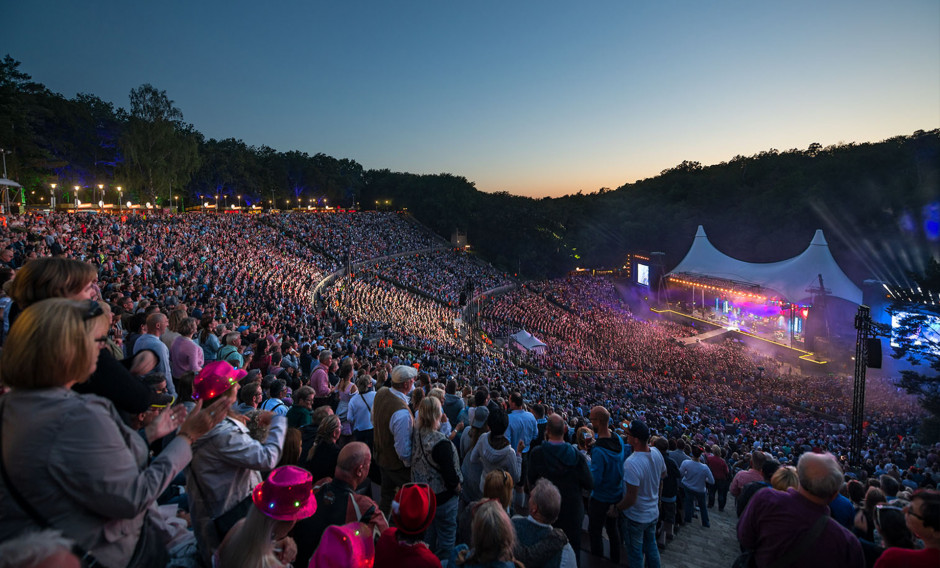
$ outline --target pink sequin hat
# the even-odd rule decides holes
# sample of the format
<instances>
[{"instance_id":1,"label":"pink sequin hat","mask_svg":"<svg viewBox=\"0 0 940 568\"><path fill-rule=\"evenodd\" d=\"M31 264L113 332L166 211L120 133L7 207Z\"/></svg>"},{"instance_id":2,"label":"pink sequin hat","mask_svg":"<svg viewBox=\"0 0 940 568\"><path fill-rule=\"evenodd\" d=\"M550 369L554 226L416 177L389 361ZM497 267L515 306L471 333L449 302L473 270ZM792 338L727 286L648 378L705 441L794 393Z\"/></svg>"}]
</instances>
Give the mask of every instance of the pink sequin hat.
<instances>
[{"instance_id":1,"label":"pink sequin hat","mask_svg":"<svg viewBox=\"0 0 940 568\"><path fill-rule=\"evenodd\" d=\"M252 500L256 507L266 515L277 520L286 521L294 521L310 517L315 513L317 506L316 499L313 493L313 482L312 475L307 471L301 468L287 465L274 469L266 480L256 486L252 493Z\"/></svg>"},{"instance_id":2,"label":"pink sequin hat","mask_svg":"<svg viewBox=\"0 0 940 568\"><path fill-rule=\"evenodd\" d=\"M309 563L307 568L369 568L373 567L375 551L372 534L367 526L356 523L350 523L345 525L332 525L327 527L322 536L319 544Z\"/></svg>"},{"instance_id":3,"label":"pink sequin hat","mask_svg":"<svg viewBox=\"0 0 940 568\"><path fill-rule=\"evenodd\" d=\"M193 385L193 398L208 400L220 395L236 384L241 379L247 375L246 371L239 369L235 369L226 361L216 361L206 365L194 380Z\"/></svg>"}]
</instances>

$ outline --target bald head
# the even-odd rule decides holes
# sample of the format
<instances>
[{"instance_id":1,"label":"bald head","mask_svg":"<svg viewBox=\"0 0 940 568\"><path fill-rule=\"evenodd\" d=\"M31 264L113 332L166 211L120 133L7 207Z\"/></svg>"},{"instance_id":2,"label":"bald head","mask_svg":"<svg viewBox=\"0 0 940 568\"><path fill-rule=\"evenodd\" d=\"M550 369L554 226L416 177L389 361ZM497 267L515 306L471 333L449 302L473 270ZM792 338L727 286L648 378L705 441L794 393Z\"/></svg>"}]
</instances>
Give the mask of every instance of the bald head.
<instances>
[{"instance_id":1,"label":"bald head","mask_svg":"<svg viewBox=\"0 0 940 568\"><path fill-rule=\"evenodd\" d=\"M594 406L590 411L589 418L592 423L596 421L605 425L609 424L610 414L608 410L602 406Z\"/></svg>"},{"instance_id":2,"label":"bald head","mask_svg":"<svg viewBox=\"0 0 940 568\"><path fill-rule=\"evenodd\" d=\"M369 448L365 443L359 442L351 442L342 448L337 459L336 476L339 477L340 469L353 475L361 466L365 466L366 473L368 470L368 465L371 460L371 452Z\"/></svg>"},{"instance_id":3,"label":"bald head","mask_svg":"<svg viewBox=\"0 0 940 568\"><path fill-rule=\"evenodd\" d=\"M547 418L546 433L548 438L554 441L563 441L567 427L562 417L556 414L552 414Z\"/></svg>"},{"instance_id":4,"label":"bald head","mask_svg":"<svg viewBox=\"0 0 940 568\"><path fill-rule=\"evenodd\" d=\"M830 453L820 454L807 452L800 457L797 468L800 485L800 490L827 503L833 499L841 488L844 481L842 469L835 457Z\"/></svg>"}]
</instances>

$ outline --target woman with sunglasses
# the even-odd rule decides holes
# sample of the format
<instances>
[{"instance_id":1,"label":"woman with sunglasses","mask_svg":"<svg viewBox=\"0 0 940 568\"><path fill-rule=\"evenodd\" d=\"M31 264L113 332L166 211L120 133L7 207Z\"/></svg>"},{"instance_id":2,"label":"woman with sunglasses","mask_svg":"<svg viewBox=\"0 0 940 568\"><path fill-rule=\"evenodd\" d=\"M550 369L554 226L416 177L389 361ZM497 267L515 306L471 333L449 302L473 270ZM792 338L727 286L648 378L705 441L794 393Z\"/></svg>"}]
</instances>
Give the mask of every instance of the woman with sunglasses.
<instances>
[{"instance_id":1,"label":"woman with sunglasses","mask_svg":"<svg viewBox=\"0 0 940 568\"><path fill-rule=\"evenodd\" d=\"M165 566L166 546L156 528L159 518L155 500L192 458L191 444L220 421L231 399L202 411L199 403L189 416L183 406L162 411L146 430L146 440L123 423L112 403L104 398L76 393L71 387L84 381L94 372L100 343L110 324L110 310L96 302L49 299L28 306L15 321L0 359L0 378L13 389L0 400L0 480L0 499L5 505L0 511L0 542L27 530L54 528L76 542L82 554L88 553L105 566ZM178 434L148 465L148 444L178 429Z\"/></svg>"},{"instance_id":2,"label":"woman with sunglasses","mask_svg":"<svg viewBox=\"0 0 940 568\"><path fill-rule=\"evenodd\" d=\"M940 565L940 491L923 489L914 493L910 503L904 506L902 510L907 528L924 543L924 548L920 550L913 550L905 548L893 547L887 548L874 564L875 568L935 568Z\"/></svg>"}]
</instances>

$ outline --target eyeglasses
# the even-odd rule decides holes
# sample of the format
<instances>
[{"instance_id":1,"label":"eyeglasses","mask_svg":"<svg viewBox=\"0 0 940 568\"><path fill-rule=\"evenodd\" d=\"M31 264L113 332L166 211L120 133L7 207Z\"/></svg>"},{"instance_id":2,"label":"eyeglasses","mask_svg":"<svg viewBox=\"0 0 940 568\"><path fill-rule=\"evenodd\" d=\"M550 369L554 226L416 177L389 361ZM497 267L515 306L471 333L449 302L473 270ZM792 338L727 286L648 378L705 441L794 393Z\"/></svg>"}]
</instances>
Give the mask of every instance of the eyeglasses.
<instances>
[{"instance_id":1,"label":"eyeglasses","mask_svg":"<svg viewBox=\"0 0 940 568\"><path fill-rule=\"evenodd\" d=\"M82 315L83 321L87 321L102 315L104 311L101 305L97 301L93 300L89 300L89 305L87 311Z\"/></svg>"},{"instance_id":2,"label":"eyeglasses","mask_svg":"<svg viewBox=\"0 0 940 568\"><path fill-rule=\"evenodd\" d=\"M923 522L925 521L924 517L914 512L910 503L903 508L903 513L914 517L918 519Z\"/></svg>"}]
</instances>

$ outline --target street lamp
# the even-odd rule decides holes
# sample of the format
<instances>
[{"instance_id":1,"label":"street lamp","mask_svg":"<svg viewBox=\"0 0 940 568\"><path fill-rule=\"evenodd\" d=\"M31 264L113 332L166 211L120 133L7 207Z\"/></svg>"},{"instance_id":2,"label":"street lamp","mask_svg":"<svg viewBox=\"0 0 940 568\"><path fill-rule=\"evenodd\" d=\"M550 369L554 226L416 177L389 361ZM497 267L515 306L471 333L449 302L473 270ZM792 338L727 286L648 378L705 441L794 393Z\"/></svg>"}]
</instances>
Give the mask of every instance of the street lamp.
<instances>
[{"instance_id":1,"label":"street lamp","mask_svg":"<svg viewBox=\"0 0 940 568\"><path fill-rule=\"evenodd\" d=\"M104 185L102 184L98 184L98 188L101 193L101 200L99 201L103 201L104 193ZM95 195L95 198L97 198L97 195Z\"/></svg>"},{"instance_id":2,"label":"street lamp","mask_svg":"<svg viewBox=\"0 0 940 568\"><path fill-rule=\"evenodd\" d=\"M238 197L238 205L239 211L241 208L241 200L242 196L240 194L236 197Z\"/></svg>"},{"instance_id":3,"label":"street lamp","mask_svg":"<svg viewBox=\"0 0 940 568\"><path fill-rule=\"evenodd\" d=\"M218 213L219 207L219 196L217 193L215 196L215 208Z\"/></svg>"},{"instance_id":4,"label":"street lamp","mask_svg":"<svg viewBox=\"0 0 940 568\"><path fill-rule=\"evenodd\" d=\"M119 211L121 210L123 194L122 193L122 188L121 186L117 186L116 188L119 193L119 198L118 203L119 207Z\"/></svg>"},{"instance_id":5,"label":"street lamp","mask_svg":"<svg viewBox=\"0 0 940 568\"><path fill-rule=\"evenodd\" d=\"M75 185L74 188L75 193L74 198L74 202L73 204L76 209L79 204L78 198L78 194L80 187L79 185Z\"/></svg>"},{"instance_id":6,"label":"street lamp","mask_svg":"<svg viewBox=\"0 0 940 568\"><path fill-rule=\"evenodd\" d=\"M179 197L178 195L174 195L174 206L177 210L178 213L179 211L178 203Z\"/></svg>"},{"instance_id":7,"label":"street lamp","mask_svg":"<svg viewBox=\"0 0 940 568\"><path fill-rule=\"evenodd\" d=\"M55 190L57 186L57 184L55 183L51 183L50 198L50 209L53 210L55 209Z\"/></svg>"}]
</instances>

